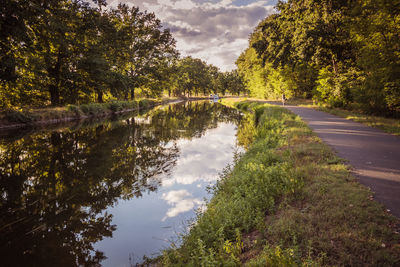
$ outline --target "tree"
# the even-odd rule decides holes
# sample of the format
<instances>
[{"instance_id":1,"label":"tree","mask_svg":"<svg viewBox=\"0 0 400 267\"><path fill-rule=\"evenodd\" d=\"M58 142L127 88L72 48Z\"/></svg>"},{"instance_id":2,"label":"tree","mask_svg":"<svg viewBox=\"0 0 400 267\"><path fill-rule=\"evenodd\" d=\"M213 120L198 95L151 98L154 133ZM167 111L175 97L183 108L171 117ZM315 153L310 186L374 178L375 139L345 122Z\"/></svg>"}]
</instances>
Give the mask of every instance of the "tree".
<instances>
[{"instance_id":1,"label":"tree","mask_svg":"<svg viewBox=\"0 0 400 267\"><path fill-rule=\"evenodd\" d=\"M165 61L173 60L177 55L175 48L175 41L168 30L162 30L160 21L155 17L154 13L141 12L137 7L129 8L127 5L119 4L118 8L113 13L113 18L116 22L119 28L119 35L122 40L123 46L118 48L118 62L116 62L121 70L125 72L130 79L130 91L131 99L135 98L135 88L145 85L148 81L148 75L157 76L157 71L161 69L160 66Z\"/></svg>"},{"instance_id":2,"label":"tree","mask_svg":"<svg viewBox=\"0 0 400 267\"><path fill-rule=\"evenodd\" d=\"M249 39L249 46L237 60L238 69L251 95L259 97L275 97L281 91L294 96L312 98L319 102L325 102L332 106L349 107L354 103L365 111L391 115L398 114L400 105L399 70L398 56L399 52L399 1L382 0L378 1L328 0L319 1L313 0L287 1L279 1L276 7L278 12L267 17L257 26Z\"/></svg>"},{"instance_id":3,"label":"tree","mask_svg":"<svg viewBox=\"0 0 400 267\"><path fill-rule=\"evenodd\" d=\"M197 96L201 92L206 96L210 91L212 87L211 78L209 71L209 67L206 63L199 59L193 58L189 56L182 59L177 62L179 76L177 81L178 91L180 91L185 95L191 96L194 92Z\"/></svg>"},{"instance_id":4,"label":"tree","mask_svg":"<svg viewBox=\"0 0 400 267\"><path fill-rule=\"evenodd\" d=\"M153 13L143 12L136 7L131 8L122 4L116 9L104 9L106 0L93 1L96 5L80 0L68 0L58 1L46 0L22 1L6 0L0 9L1 13L0 22L1 29L0 38L0 104L2 108L17 106L41 106L49 104L56 105L96 101L103 102L103 96L127 99L129 94L133 100L135 88L144 86L151 91L148 95L159 95L162 80L165 76L165 69L177 56L175 42L168 29L162 29L161 23Z\"/></svg>"}]
</instances>

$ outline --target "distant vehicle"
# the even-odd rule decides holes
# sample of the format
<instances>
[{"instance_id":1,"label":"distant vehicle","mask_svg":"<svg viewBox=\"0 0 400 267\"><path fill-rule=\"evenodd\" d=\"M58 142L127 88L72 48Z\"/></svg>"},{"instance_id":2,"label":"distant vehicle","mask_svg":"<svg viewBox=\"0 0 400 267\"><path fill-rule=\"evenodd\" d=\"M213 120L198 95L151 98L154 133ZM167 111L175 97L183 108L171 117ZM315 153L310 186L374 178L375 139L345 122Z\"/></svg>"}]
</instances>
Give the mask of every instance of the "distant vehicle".
<instances>
[{"instance_id":1,"label":"distant vehicle","mask_svg":"<svg viewBox=\"0 0 400 267\"><path fill-rule=\"evenodd\" d=\"M212 95L214 94L210 94L209 97L211 99L219 99L219 98L218 94Z\"/></svg>"},{"instance_id":2,"label":"distant vehicle","mask_svg":"<svg viewBox=\"0 0 400 267\"><path fill-rule=\"evenodd\" d=\"M213 102L218 102L219 97L218 94L212 95L214 94L210 94L209 97L210 101Z\"/></svg>"}]
</instances>

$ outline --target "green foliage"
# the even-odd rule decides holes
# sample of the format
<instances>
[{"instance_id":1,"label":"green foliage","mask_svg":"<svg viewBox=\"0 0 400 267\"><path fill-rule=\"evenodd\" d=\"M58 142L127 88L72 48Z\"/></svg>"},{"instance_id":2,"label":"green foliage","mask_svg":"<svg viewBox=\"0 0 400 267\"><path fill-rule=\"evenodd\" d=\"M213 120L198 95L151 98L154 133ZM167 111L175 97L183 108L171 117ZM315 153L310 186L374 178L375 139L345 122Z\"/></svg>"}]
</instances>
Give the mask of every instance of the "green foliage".
<instances>
[{"instance_id":1,"label":"green foliage","mask_svg":"<svg viewBox=\"0 0 400 267\"><path fill-rule=\"evenodd\" d=\"M67 111L73 112L76 116L80 117L83 113L79 106L73 105L69 104L71 105L67 105Z\"/></svg>"},{"instance_id":2,"label":"green foliage","mask_svg":"<svg viewBox=\"0 0 400 267\"><path fill-rule=\"evenodd\" d=\"M243 80L247 90L249 91L251 97L264 98L268 97L268 93L266 90L267 85L266 84L267 70L262 67L262 61L258 58L254 49L250 47L240 55L236 62L238 66L238 71Z\"/></svg>"},{"instance_id":3,"label":"green foliage","mask_svg":"<svg viewBox=\"0 0 400 267\"><path fill-rule=\"evenodd\" d=\"M0 20L1 32L0 59L0 107L5 109L15 106L34 106L72 104L93 102L94 98L99 103L104 101L103 97L110 94L115 98L128 100L129 93L133 101L135 88L150 87L150 96L158 96L162 93L161 84L165 78L166 69L177 56L175 41L168 30L162 28L161 23L153 13L143 12L136 7L131 8L121 3L117 8L104 9L105 1L99 1L97 5L91 5L85 1L50 1L44 4L39 1L23 2L6 0L1 8L4 15Z\"/></svg>"},{"instance_id":4,"label":"green foliage","mask_svg":"<svg viewBox=\"0 0 400 267\"><path fill-rule=\"evenodd\" d=\"M364 112L396 116L400 115L400 89L399 84L400 58L400 28L399 1L380 0L376 1L342 1L291 0L287 1L279 1L276 7L279 13L270 15L257 26L249 40L249 47L241 54L236 63L248 89L251 96L261 98L279 98L282 93L288 96L311 98L334 107L351 107L353 103L359 103Z\"/></svg>"},{"instance_id":5,"label":"green foliage","mask_svg":"<svg viewBox=\"0 0 400 267\"><path fill-rule=\"evenodd\" d=\"M338 75L333 72L330 67L320 68L318 78L316 81L316 86L313 92L313 99L318 102L325 103L332 107L348 107L353 97L355 89L360 88L358 74L354 69L347 69L346 73L342 73ZM351 90L353 90L353 95L351 95Z\"/></svg>"},{"instance_id":6,"label":"green foliage","mask_svg":"<svg viewBox=\"0 0 400 267\"><path fill-rule=\"evenodd\" d=\"M224 95L228 92L232 94L238 95L245 92L245 90L242 79L235 70L228 72L222 72L215 66L206 64L204 61L189 56L181 59L177 60L172 77L174 80L174 88L169 90L169 95L184 96L202 95L206 96L209 94L219 94Z\"/></svg>"},{"instance_id":7,"label":"green foliage","mask_svg":"<svg viewBox=\"0 0 400 267\"><path fill-rule=\"evenodd\" d=\"M12 110L7 110L4 115L5 120L15 123L27 123L35 121L35 117L31 114L28 113L24 111L11 109Z\"/></svg>"},{"instance_id":8,"label":"green foliage","mask_svg":"<svg viewBox=\"0 0 400 267\"><path fill-rule=\"evenodd\" d=\"M122 4L112 8L104 8L106 1L98 1L96 6L84 1L50 1L44 4L39 1L28 2L20 2L13 0L6 0L0 8L3 15L0 19L1 32L0 37L0 108L4 110L15 107L41 107L49 105L57 106L69 104L85 104L93 102L103 103L110 99L124 100L140 98L159 98L166 90L170 96L193 95L228 92L238 95L244 91L243 82L236 72L220 72L215 66L209 65L199 59L185 57L178 60L178 53L175 47L175 42L169 30L163 28L160 20L152 13ZM121 109L121 104L111 102L110 107L115 112ZM90 113L89 109L97 108L83 108Z\"/></svg>"},{"instance_id":9,"label":"green foliage","mask_svg":"<svg viewBox=\"0 0 400 267\"><path fill-rule=\"evenodd\" d=\"M98 103L90 103L92 104L87 104L81 105L79 106L82 112L87 115L99 115L103 113L105 113L105 107L102 105Z\"/></svg>"},{"instance_id":10,"label":"green foliage","mask_svg":"<svg viewBox=\"0 0 400 267\"><path fill-rule=\"evenodd\" d=\"M107 104L108 109L109 109L114 112L118 112L129 109L133 109L142 108L139 104L138 101L118 101L114 100Z\"/></svg>"},{"instance_id":11,"label":"green foliage","mask_svg":"<svg viewBox=\"0 0 400 267\"><path fill-rule=\"evenodd\" d=\"M274 248L267 245L263 248L262 254L255 259L250 261L248 265L251 266L288 266L309 266L305 264L298 264L300 259L297 258L295 253L293 249L283 249L278 246Z\"/></svg>"},{"instance_id":12,"label":"green foliage","mask_svg":"<svg viewBox=\"0 0 400 267\"><path fill-rule=\"evenodd\" d=\"M153 104L154 106L154 101L153 101L146 99L142 99L140 100L139 100L138 104L140 108L148 108L152 106Z\"/></svg>"}]
</instances>

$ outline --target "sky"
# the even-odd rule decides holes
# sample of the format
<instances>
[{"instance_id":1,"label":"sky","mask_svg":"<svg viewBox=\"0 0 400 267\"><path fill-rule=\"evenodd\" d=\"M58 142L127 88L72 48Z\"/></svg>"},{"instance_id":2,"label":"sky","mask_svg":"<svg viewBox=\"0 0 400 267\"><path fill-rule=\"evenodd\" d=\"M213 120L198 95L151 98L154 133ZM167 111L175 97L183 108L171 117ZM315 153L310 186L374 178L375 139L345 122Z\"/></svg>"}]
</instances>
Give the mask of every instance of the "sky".
<instances>
[{"instance_id":1,"label":"sky","mask_svg":"<svg viewBox=\"0 0 400 267\"><path fill-rule=\"evenodd\" d=\"M154 13L162 22L164 28L169 28L177 42L177 48L180 52L182 56L192 56L203 60L218 67L223 71L229 71L236 68L235 62L241 52L247 48L249 35L258 23L269 14L275 12L273 7L278 0L168 0L108 0L109 7L117 6L119 2L137 6L142 10L146 10Z\"/></svg>"}]
</instances>

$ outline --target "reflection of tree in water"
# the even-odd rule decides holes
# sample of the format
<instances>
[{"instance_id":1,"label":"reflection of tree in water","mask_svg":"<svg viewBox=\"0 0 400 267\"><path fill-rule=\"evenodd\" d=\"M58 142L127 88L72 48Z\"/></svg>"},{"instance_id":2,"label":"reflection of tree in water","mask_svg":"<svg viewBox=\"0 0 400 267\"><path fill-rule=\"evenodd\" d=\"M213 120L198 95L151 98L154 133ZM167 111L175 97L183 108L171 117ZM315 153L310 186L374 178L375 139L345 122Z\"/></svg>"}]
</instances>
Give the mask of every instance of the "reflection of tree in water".
<instances>
[{"instance_id":1,"label":"reflection of tree in water","mask_svg":"<svg viewBox=\"0 0 400 267\"><path fill-rule=\"evenodd\" d=\"M207 101L197 101L195 102L186 102L167 106L166 109L160 110L154 110L148 114L152 118L152 122L155 122L154 125L162 125L163 127L154 129L154 133L164 140L176 140L180 138L186 138L190 139L194 137L198 138L202 136L207 129L217 128L218 122L228 122L238 124L240 119L240 115L238 111L219 104L211 104Z\"/></svg>"},{"instance_id":2,"label":"reflection of tree in water","mask_svg":"<svg viewBox=\"0 0 400 267\"><path fill-rule=\"evenodd\" d=\"M179 152L174 140L201 136L207 129L216 127L218 121L230 121L239 119L237 113L218 105L210 105L206 103L193 103L169 106L165 109L152 110L149 115L151 119L141 122L140 119L130 118L112 125L107 123L93 128L87 128L76 131L53 132L26 137L10 143L0 142L0 170L1 206L0 231L2 260L5 266L55 266L98 265L104 257L103 252L93 251L93 244L107 236L111 236L115 226L111 225L112 215L103 212L110 206L116 203L120 198L127 199L141 196L144 191L155 191L161 185L160 174L169 173L176 162Z\"/></svg>"}]
</instances>

